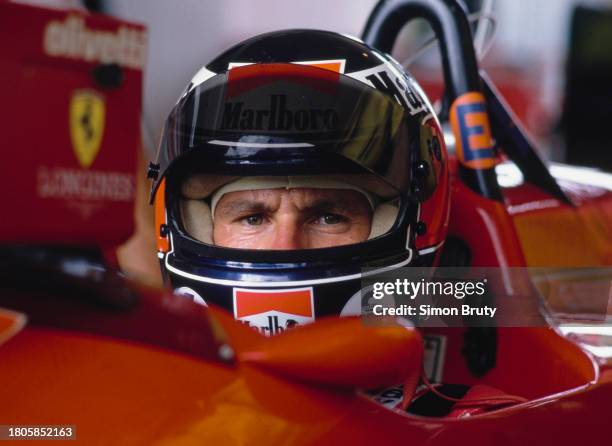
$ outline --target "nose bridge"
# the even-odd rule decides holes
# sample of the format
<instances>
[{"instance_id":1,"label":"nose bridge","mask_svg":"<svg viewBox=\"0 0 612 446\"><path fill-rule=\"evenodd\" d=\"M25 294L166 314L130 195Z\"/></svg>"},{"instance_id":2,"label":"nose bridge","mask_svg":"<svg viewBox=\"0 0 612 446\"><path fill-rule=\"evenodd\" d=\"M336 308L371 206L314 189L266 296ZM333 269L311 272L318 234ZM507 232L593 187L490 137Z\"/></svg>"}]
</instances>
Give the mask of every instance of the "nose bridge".
<instances>
[{"instance_id":1,"label":"nose bridge","mask_svg":"<svg viewBox=\"0 0 612 446\"><path fill-rule=\"evenodd\" d=\"M279 218L276 225L273 244L272 242L272 249L282 250L303 249L304 242L302 239L302 232L299 224L299 220L293 215L286 215L283 218Z\"/></svg>"}]
</instances>

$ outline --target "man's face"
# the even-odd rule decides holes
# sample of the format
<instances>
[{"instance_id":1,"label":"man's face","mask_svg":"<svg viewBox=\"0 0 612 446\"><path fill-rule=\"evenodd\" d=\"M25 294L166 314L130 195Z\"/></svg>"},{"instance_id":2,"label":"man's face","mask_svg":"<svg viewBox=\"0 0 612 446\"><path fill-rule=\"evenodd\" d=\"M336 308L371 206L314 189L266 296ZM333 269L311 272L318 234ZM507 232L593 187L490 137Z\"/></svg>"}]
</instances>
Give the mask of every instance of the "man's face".
<instances>
[{"instance_id":1,"label":"man's face","mask_svg":"<svg viewBox=\"0 0 612 446\"><path fill-rule=\"evenodd\" d=\"M351 190L298 188L296 189L271 189L231 192L223 195L216 206L214 215L213 238L215 244L219 246L244 249L290 250L327 247L351 244L361 242L369 238L372 210L367 200L361 193Z\"/></svg>"}]
</instances>

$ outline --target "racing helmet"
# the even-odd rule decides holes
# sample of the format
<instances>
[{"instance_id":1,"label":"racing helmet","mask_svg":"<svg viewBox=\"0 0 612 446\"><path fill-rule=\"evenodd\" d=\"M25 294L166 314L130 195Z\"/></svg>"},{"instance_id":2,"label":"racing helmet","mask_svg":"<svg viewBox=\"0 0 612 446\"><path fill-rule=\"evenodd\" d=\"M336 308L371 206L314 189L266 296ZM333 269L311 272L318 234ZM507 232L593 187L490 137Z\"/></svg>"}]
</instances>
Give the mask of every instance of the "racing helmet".
<instances>
[{"instance_id":1,"label":"racing helmet","mask_svg":"<svg viewBox=\"0 0 612 446\"><path fill-rule=\"evenodd\" d=\"M269 335L328 315L356 314L360 312L362 271L388 270L412 265L433 266L446 236L449 210L449 194L447 157L442 132L434 110L416 81L395 60L352 37L326 31L291 30L263 34L234 46L197 72L166 119L156 162L150 164L148 175L153 180L151 198L154 204L158 254L164 279L177 293L192 297L197 302L225 307L237 319ZM324 188L328 184L363 191L372 206L371 229L368 239L354 244L312 249L282 250L228 248L216 245L212 239L213 216L211 210L220 189L245 180L248 185L259 184L271 188L302 184Z\"/></svg>"}]
</instances>

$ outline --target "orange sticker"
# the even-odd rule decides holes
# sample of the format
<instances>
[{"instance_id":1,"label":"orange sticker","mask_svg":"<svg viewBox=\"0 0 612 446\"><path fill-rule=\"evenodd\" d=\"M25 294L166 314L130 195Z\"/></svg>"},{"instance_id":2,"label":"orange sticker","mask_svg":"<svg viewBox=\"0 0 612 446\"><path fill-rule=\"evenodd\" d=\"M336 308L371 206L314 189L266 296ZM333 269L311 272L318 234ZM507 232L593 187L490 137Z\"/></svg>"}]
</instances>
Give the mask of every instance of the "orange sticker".
<instances>
[{"instance_id":1,"label":"orange sticker","mask_svg":"<svg viewBox=\"0 0 612 446\"><path fill-rule=\"evenodd\" d=\"M494 148L493 140L484 96L477 92L470 92L462 95L453 102L450 115L452 128L456 139L456 150L459 161L464 165L473 169L488 169L494 167L498 161Z\"/></svg>"},{"instance_id":2,"label":"orange sticker","mask_svg":"<svg viewBox=\"0 0 612 446\"><path fill-rule=\"evenodd\" d=\"M304 61L292 62L292 63L311 66L324 69L338 73L344 73L346 61L345 59L339 59L335 60L331 60L309 61Z\"/></svg>"},{"instance_id":3,"label":"orange sticker","mask_svg":"<svg viewBox=\"0 0 612 446\"><path fill-rule=\"evenodd\" d=\"M154 216L156 235L156 243L158 252L167 253L169 250L169 235L165 235L161 234L161 226L167 224L165 202L165 190L166 186L164 177L160 183L156 192L154 203L155 214Z\"/></svg>"}]
</instances>

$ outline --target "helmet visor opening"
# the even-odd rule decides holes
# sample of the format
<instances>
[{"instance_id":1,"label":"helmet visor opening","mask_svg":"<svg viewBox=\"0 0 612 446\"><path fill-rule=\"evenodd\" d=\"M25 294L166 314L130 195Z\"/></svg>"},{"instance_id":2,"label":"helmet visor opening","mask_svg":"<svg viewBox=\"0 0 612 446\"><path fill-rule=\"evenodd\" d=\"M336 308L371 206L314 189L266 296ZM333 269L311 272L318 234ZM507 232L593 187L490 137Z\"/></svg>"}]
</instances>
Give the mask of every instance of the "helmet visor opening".
<instances>
[{"instance_id":1,"label":"helmet visor opening","mask_svg":"<svg viewBox=\"0 0 612 446\"><path fill-rule=\"evenodd\" d=\"M369 174L354 175L266 176L241 177L225 176L215 176L199 174L188 177L181 185L177 212L183 229L189 236L203 243L223 247L244 249L292 250L322 248L360 243L388 233L397 220L400 208L398 199L384 199L372 191L367 184L374 181Z\"/></svg>"}]
</instances>

